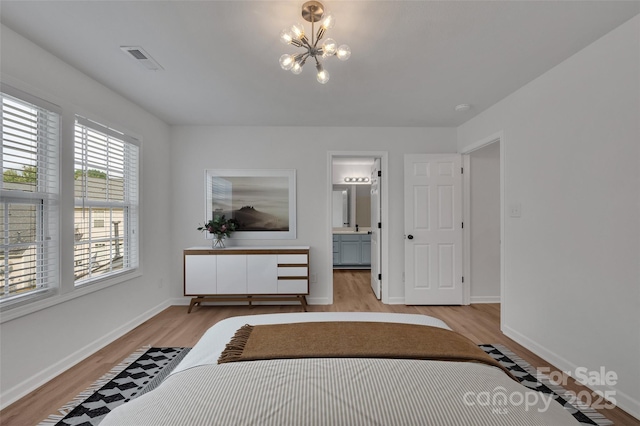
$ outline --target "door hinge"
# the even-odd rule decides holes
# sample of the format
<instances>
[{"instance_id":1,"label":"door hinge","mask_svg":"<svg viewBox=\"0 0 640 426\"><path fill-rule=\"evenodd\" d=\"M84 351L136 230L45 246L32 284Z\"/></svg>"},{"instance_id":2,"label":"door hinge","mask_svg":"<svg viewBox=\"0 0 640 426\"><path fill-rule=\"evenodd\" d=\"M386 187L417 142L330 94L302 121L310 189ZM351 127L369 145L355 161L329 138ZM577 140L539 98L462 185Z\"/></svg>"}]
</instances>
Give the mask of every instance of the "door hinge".
<instances>
[{"instance_id":1,"label":"door hinge","mask_svg":"<svg viewBox=\"0 0 640 426\"><path fill-rule=\"evenodd\" d=\"M381 227L381 222L378 222L378 229L381 229L382 225Z\"/></svg>"},{"instance_id":2,"label":"door hinge","mask_svg":"<svg viewBox=\"0 0 640 426\"><path fill-rule=\"evenodd\" d=\"M462 228L464 228L464 222L462 222L461 227Z\"/></svg>"},{"instance_id":3,"label":"door hinge","mask_svg":"<svg viewBox=\"0 0 640 426\"><path fill-rule=\"evenodd\" d=\"M383 176L382 175L381 170L378 170L377 175L379 177Z\"/></svg>"},{"instance_id":4,"label":"door hinge","mask_svg":"<svg viewBox=\"0 0 640 426\"><path fill-rule=\"evenodd\" d=\"M378 280L381 280L382 278L382 274L378 274Z\"/></svg>"},{"instance_id":5,"label":"door hinge","mask_svg":"<svg viewBox=\"0 0 640 426\"><path fill-rule=\"evenodd\" d=\"M461 174L465 173L464 172L464 168L462 166L461 168Z\"/></svg>"},{"instance_id":6,"label":"door hinge","mask_svg":"<svg viewBox=\"0 0 640 426\"><path fill-rule=\"evenodd\" d=\"M462 283L464 283L464 277L462 277Z\"/></svg>"}]
</instances>

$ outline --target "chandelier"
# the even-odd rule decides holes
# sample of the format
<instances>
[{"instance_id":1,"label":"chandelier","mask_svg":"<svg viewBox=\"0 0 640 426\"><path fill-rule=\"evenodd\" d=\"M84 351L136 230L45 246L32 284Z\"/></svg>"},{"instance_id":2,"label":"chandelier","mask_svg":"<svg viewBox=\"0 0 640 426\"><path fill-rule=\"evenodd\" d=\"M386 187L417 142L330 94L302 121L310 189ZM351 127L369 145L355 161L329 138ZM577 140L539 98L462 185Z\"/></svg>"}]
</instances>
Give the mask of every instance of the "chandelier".
<instances>
[{"instance_id":1,"label":"chandelier","mask_svg":"<svg viewBox=\"0 0 640 426\"><path fill-rule=\"evenodd\" d=\"M302 53L290 54L284 54L279 58L280 66L285 70L290 70L294 74L300 74L304 65L309 58L313 58L317 72L317 81L323 84L327 83L329 79L329 73L324 68L321 61L329 57L334 56L343 61L349 59L351 52L349 46L345 45L338 46L335 40L328 38L318 47L318 44L325 34L326 30L334 27L335 17L329 12L324 12L324 7L319 1L308 1L302 5L302 18L311 23L311 41L306 35L303 25L298 23L293 25L290 29L283 29L280 35L280 40L285 44L292 45L303 49ZM320 27L315 34L315 23L319 23Z\"/></svg>"}]
</instances>

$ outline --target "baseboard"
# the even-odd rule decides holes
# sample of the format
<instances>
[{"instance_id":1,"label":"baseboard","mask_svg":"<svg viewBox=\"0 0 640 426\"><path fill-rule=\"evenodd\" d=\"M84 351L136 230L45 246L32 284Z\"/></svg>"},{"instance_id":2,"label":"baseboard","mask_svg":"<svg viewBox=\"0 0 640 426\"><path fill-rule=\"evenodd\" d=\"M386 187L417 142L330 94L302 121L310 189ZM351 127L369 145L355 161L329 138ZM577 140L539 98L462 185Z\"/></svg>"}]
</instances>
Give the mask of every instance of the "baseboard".
<instances>
[{"instance_id":1,"label":"baseboard","mask_svg":"<svg viewBox=\"0 0 640 426\"><path fill-rule=\"evenodd\" d=\"M162 311L171 305L170 301L166 300L104 336L78 350L47 368L32 376L13 388L7 390L3 390L0 396L0 410L1 410L23 397L85 359L104 347L121 337L125 334Z\"/></svg>"},{"instance_id":2,"label":"baseboard","mask_svg":"<svg viewBox=\"0 0 640 426\"><path fill-rule=\"evenodd\" d=\"M499 303L501 302L499 294L498 296L471 296L470 299L470 303L472 304Z\"/></svg>"},{"instance_id":3,"label":"baseboard","mask_svg":"<svg viewBox=\"0 0 640 426\"><path fill-rule=\"evenodd\" d=\"M567 371L574 372L579 366L574 364L550 350L523 335L515 330L503 325L500 329L505 335L545 360L562 371ZM612 386L602 385L596 389L604 392L609 391L614 393L617 407L623 410L629 414L640 420L640 401Z\"/></svg>"},{"instance_id":4,"label":"baseboard","mask_svg":"<svg viewBox=\"0 0 640 426\"><path fill-rule=\"evenodd\" d=\"M475 296L470 298L470 303L474 304L491 303L500 303L500 296ZM393 297L388 300L387 304L405 304L405 297Z\"/></svg>"}]
</instances>

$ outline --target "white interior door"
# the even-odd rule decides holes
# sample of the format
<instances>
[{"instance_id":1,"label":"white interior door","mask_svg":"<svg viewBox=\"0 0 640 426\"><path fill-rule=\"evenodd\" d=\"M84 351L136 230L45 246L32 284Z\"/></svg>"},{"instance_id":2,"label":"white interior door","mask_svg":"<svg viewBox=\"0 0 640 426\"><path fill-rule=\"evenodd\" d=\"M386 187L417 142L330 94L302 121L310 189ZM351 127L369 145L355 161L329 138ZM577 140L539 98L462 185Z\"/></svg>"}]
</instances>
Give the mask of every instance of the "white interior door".
<instances>
[{"instance_id":1,"label":"white interior door","mask_svg":"<svg viewBox=\"0 0 640 426\"><path fill-rule=\"evenodd\" d=\"M447 305L463 303L462 269L462 195L461 156L457 154L406 154L404 170L405 212L405 303L409 305Z\"/></svg>"},{"instance_id":2,"label":"white interior door","mask_svg":"<svg viewBox=\"0 0 640 426\"><path fill-rule=\"evenodd\" d=\"M381 299L381 230L378 225L381 221L381 186L379 177L380 165L380 159L375 159L371 174L371 264L371 285L377 299Z\"/></svg>"}]
</instances>

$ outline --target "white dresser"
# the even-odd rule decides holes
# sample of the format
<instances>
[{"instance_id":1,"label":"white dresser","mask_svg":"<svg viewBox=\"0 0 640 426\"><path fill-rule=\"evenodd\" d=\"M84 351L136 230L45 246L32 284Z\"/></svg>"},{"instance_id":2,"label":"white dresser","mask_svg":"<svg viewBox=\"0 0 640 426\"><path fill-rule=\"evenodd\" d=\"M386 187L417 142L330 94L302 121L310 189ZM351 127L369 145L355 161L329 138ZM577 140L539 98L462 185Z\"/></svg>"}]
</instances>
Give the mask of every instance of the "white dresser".
<instances>
[{"instance_id":1,"label":"white dresser","mask_svg":"<svg viewBox=\"0 0 640 426\"><path fill-rule=\"evenodd\" d=\"M195 306L207 301L246 301L250 303L254 301L299 301L305 311L307 306L305 296L309 294L309 246L277 246L256 248L242 247L233 247L221 249L214 249L198 247L184 249L184 296L192 296L188 313Z\"/></svg>"}]
</instances>

